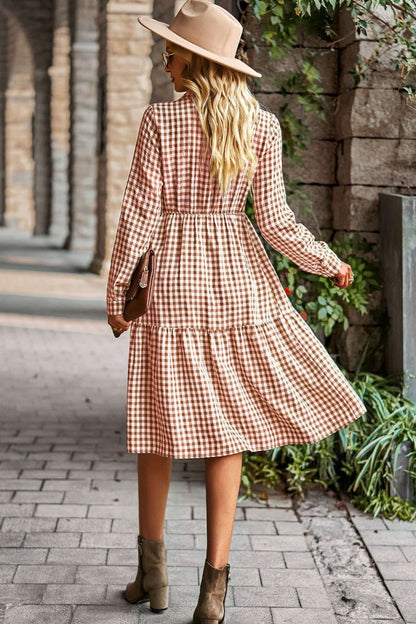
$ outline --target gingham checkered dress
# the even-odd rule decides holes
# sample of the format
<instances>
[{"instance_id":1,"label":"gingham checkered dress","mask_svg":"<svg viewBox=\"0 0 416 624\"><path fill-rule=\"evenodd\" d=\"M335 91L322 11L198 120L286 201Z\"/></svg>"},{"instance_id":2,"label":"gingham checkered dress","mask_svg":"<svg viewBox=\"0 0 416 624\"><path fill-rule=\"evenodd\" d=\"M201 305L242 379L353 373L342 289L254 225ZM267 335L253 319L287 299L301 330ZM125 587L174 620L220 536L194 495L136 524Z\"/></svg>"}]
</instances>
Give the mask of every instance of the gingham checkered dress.
<instances>
[{"instance_id":1,"label":"gingham checkered dress","mask_svg":"<svg viewBox=\"0 0 416 624\"><path fill-rule=\"evenodd\" d=\"M331 357L290 302L252 224L244 211L249 184L243 172L222 197L215 179L211 179L205 153L205 141L192 95L188 92L177 101L149 105L143 115L124 198L108 278L107 313L121 315L131 272L151 241L156 255L155 283L152 302L147 312L131 324L127 400L127 451L134 453L150 453L173 458L192 458L230 455L244 450L261 451L289 444L319 441L364 414L365 407ZM326 276L337 275L341 261L324 242L319 241L299 222L286 204L281 165L281 136L279 123L273 114L261 109L255 133L255 148L259 159L253 183L256 221L263 236L270 244L308 272Z\"/></svg>"}]
</instances>

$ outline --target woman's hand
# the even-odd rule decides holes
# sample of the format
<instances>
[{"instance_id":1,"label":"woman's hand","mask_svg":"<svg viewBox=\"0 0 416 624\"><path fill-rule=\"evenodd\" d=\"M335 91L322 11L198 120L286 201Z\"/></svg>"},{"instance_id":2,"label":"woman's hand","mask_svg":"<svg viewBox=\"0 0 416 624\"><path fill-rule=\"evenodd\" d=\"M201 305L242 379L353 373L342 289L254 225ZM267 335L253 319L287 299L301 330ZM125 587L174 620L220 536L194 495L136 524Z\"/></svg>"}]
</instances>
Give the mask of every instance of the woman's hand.
<instances>
[{"instance_id":1,"label":"woman's hand","mask_svg":"<svg viewBox=\"0 0 416 624\"><path fill-rule=\"evenodd\" d=\"M125 320L123 315L108 315L108 323L116 333L120 334L128 329L131 323L131 322L132 321L128 322Z\"/></svg>"},{"instance_id":2,"label":"woman's hand","mask_svg":"<svg viewBox=\"0 0 416 624\"><path fill-rule=\"evenodd\" d=\"M351 266L343 262L342 261L339 273L335 276L330 278L337 287L341 289L344 289L351 285L354 280L354 276L352 271Z\"/></svg>"}]
</instances>

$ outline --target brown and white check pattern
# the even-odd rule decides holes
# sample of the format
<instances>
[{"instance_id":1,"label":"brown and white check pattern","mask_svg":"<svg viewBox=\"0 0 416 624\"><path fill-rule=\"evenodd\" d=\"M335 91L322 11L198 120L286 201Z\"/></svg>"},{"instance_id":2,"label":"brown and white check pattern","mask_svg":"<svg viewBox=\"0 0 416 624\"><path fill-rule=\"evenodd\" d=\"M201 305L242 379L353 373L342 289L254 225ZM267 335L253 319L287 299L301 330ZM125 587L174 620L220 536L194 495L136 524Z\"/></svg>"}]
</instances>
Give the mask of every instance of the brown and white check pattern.
<instances>
[{"instance_id":1,"label":"brown and white check pattern","mask_svg":"<svg viewBox=\"0 0 416 624\"><path fill-rule=\"evenodd\" d=\"M112 256L107 289L107 313L121 314L131 272L151 241L157 257L153 300L146 314L131 323L127 407L128 438L126 450L183 459L227 455L246 450L266 450L287 444L311 442L322 439L364 414L366 408L329 355L290 302L256 232L244 211L248 187L246 175L241 173L225 195L221 196L216 180L211 179L205 152L206 143L190 92L177 101L149 105L143 115L124 198ZM261 109L254 139L259 160L253 183L256 221L266 241L307 271L324 276L337 275L341 261L323 241L317 241L309 230L297 221L287 204L282 176L281 135L278 119L272 114Z\"/></svg>"}]
</instances>

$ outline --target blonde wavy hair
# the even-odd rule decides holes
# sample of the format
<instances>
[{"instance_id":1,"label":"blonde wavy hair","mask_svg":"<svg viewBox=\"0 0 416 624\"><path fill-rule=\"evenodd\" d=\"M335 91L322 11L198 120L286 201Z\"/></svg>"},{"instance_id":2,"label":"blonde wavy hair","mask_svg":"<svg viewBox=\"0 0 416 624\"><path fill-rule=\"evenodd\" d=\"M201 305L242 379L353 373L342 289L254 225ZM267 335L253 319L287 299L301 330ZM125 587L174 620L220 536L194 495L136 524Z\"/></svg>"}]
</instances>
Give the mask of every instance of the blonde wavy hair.
<instances>
[{"instance_id":1,"label":"blonde wavy hair","mask_svg":"<svg viewBox=\"0 0 416 624\"><path fill-rule=\"evenodd\" d=\"M251 182L257 163L257 157L252 145L254 130L258 116L259 104L249 89L245 75L193 53L169 41L169 47L173 53L186 61L182 76L185 87L193 94L196 107L200 117L202 128L207 141L207 154L210 150L209 160L211 176L217 178L221 192L225 193L241 171L247 171L248 181Z\"/></svg>"}]
</instances>

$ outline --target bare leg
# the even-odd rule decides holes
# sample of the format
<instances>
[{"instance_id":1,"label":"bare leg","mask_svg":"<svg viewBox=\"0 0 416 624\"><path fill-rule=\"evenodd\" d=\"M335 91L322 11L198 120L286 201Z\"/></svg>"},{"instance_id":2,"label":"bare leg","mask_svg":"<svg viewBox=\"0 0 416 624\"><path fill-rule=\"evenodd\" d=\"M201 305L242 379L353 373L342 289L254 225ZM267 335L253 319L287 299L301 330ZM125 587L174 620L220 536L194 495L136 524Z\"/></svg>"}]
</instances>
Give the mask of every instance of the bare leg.
<instances>
[{"instance_id":1,"label":"bare leg","mask_svg":"<svg viewBox=\"0 0 416 624\"><path fill-rule=\"evenodd\" d=\"M153 454L138 454L137 462L138 472L139 516L139 534L145 539L154 541L163 539L165 511L171 477L172 459L158 456Z\"/></svg>"},{"instance_id":2,"label":"bare leg","mask_svg":"<svg viewBox=\"0 0 416 624\"><path fill-rule=\"evenodd\" d=\"M207 520L207 560L215 568L222 568L228 561L237 501L241 477L242 459L242 452L234 455L206 458L206 498Z\"/></svg>"}]
</instances>

